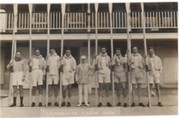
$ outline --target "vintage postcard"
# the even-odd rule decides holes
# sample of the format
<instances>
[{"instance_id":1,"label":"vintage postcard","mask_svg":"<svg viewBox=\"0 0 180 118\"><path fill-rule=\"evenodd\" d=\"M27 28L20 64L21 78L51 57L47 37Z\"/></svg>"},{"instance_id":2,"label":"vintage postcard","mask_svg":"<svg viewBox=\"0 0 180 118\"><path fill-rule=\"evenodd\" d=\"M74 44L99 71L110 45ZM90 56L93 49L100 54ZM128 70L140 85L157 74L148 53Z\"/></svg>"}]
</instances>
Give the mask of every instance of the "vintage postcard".
<instances>
[{"instance_id":1,"label":"vintage postcard","mask_svg":"<svg viewBox=\"0 0 180 118\"><path fill-rule=\"evenodd\" d=\"M54 3L48 3L0 3L0 88L0 105L1 117L39 117L94 116L138 116L161 115L178 115L178 2L169 1L161 2L130 2L123 1L115 2L80 2L76 3L70 2L58 2Z\"/></svg>"}]
</instances>

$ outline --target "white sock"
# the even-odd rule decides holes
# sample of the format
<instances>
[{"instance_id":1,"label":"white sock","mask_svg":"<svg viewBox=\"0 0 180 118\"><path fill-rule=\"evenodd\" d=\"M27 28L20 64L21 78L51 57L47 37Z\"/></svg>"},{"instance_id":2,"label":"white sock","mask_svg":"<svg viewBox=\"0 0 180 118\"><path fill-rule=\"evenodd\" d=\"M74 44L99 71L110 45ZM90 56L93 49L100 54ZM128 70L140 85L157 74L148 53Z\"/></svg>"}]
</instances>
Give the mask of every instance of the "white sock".
<instances>
[{"instance_id":1,"label":"white sock","mask_svg":"<svg viewBox=\"0 0 180 118\"><path fill-rule=\"evenodd\" d=\"M35 96L32 96L32 102L35 102Z\"/></svg>"},{"instance_id":2,"label":"white sock","mask_svg":"<svg viewBox=\"0 0 180 118\"><path fill-rule=\"evenodd\" d=\"M70 102L70 98L68 96L67 98L67 102Z\"/></svg>"},{"instance_id":3,"label":"white sock","mask_svg":"<svg viewBox=\"0 0 180 118\"><path fill-rule=\"evenodd\" d=\"M55 97L55 102L58 102L58 97Z\"/></svg>"},{"instance_id":4,"label":"white sock","mask_svg":"<svg viewBox=\"0 0 180 118\"><path fill-rule=\"evenodd\" d=\"M53 103L54 99L53 95L51 98L51 102Z\"/></svg>"},{"instance_id":5,"label":"white sock","mask_svg":"<svg viewBox=\"0 0 180 118\"><path fill-rule=\"evenodd\" d=\"M43 102L42 101L42 95L39 95L39 103Z\"/></svg>"}]
</instances>

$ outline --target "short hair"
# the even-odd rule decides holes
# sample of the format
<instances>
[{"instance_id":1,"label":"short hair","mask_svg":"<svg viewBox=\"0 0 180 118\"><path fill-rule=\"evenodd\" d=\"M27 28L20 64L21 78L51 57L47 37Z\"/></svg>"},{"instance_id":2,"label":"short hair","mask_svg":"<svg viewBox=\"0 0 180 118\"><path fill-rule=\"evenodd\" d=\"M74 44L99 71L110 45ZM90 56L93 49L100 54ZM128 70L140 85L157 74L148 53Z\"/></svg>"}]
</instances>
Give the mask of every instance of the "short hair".
<instances>
[{"instance_id":1,"label":"short hair","mask_svg":"<svg viewBox=\"0 0 180 118\"><path fill-rule=\"evenodd\" d=\"M66 48L65 51L70 50L71 52L71 48Z\"/></svg>"},{"instance_id":2,"label":"short hair","mask_svg":"<svg viewBox=\"0 0 180 118\"><path fill-rule=\"evenodd\" d=\"M132 49L136 48L137 49L139 48L137 46L133 46Z\"/></svg>"},{"instance_id":3,"label":"short hair","mask_svg":"<svg viewBox=\"0 0 180 118\"><path fill-rule=\"evenodd\" d=\"M106 48L107 47L103 46L100 48L103 49L103 48L106 49Z\"/></svg>"},{"instance_id":4,"label":"short hair","mask_svg":"<svg viewBox=\"0 0 180 118\"><path fill-rule=\"evenodd\" d=\"M154 51L153 47L149 47L149 51Z\"/></svg>"},{"instance_id":5,"label":"short hair","mask_svg":"<svg viewBox=\"0 0 180 118\"><path fill-rule=\"evenodd\" d=\"M34 52L38 50L39 51L41 50L38 48L36 48L35 47Z\"/></svg>"},{"instance_id":6,"label":"short hair","mask_svg":"<svg viewBox=\"0 0 180 118\"><path fill-rule=\"evenodd\" d=\"M121 52L121 49L120 48L116 48L116 50L120 50Z\"/></svg>"},{"instance_id":7,"label":"short hair","mask_svg":"<svg viewBox=\"0 0 180 118\"><path fill-rule=\"evenodd\" d=\"M20 51L16 51L16 54L20 54L21 56L21 52Z\"/></svg>"}]
</instances>

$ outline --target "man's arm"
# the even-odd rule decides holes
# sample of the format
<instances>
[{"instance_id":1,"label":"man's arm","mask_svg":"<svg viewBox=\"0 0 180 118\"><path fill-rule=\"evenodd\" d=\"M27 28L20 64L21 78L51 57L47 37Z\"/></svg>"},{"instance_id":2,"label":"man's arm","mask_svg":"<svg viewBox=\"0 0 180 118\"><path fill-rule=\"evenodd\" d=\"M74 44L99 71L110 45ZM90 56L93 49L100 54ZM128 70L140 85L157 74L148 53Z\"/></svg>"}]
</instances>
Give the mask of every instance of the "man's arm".
<instances>
[{"instance_id":1,"label":"man's arm","mask_svg":"<svg viewBox=\"0 0 180 118\"><path fill-rule=\"evenodd\" d=\"M8 63L7 68L9 71L11 67L12 69L13 64L13 60L10 60L9 65Z\"/></svg>"},{"instance_id":2,"label":"man's arm","mask_svg":"<svg viewBox=\"0 0 180 118\"><path fill-rule=\"evenodd\" d=\"M22 64L23 68L23 82L25 79L27 70L26 67L27 65L25 61L24 60Z\"/></svg>"}]
</instances>

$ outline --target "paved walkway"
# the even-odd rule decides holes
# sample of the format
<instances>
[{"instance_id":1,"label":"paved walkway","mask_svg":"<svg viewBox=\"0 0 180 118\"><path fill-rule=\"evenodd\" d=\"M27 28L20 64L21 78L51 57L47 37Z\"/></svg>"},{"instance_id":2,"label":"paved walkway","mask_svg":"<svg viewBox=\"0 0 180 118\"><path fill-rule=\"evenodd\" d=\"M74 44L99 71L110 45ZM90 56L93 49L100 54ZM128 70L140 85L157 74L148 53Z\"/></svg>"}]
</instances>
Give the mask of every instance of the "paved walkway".
<instances>
[{"instance_id":1,"label":"paved walkway","mask_svg":"<svg viewBox=\"0 0 180 118\"><path fill-rule=\"evenodd\" d=\"M138 107L138 106L133 108L131 107L123 108L125 107L108 107L104 106L100 108L95 107L95 103L94 94L93 92L90 96L90 99L91 107L76 107L78 100L77 91L76 88L73 92L72 103L72 107L40 107L33 107L35 108L29 107L29 100L28 91L24 92L26 93L24 102L25 106L25 107L22 108L18 106L13 108L7 107L8 105L8 98L6 97L7 98L2 97L0 100L1 100L1 113L0 113L2 117L8 116L9 117L30 117L37 116L35 117L58 116L95 116L99 115L104 116L115 116L113 115L124 116L143 115L177 115L178 113L178 107L177 103L178 103L177 89L163 89L161 93L162 95L162 102L164 106L165 107L157 107L156 104L156 97L152 98L152 106L151 108L145 107ZM146 90L142 90L143 96L142 100L144 104L147 104ZM43 99L43 103L45 106L45 96ZM116 101L117 103L117 99L116 97ZM18 104L19 106L19 101Z\"/></svg>"}]
</instances>

